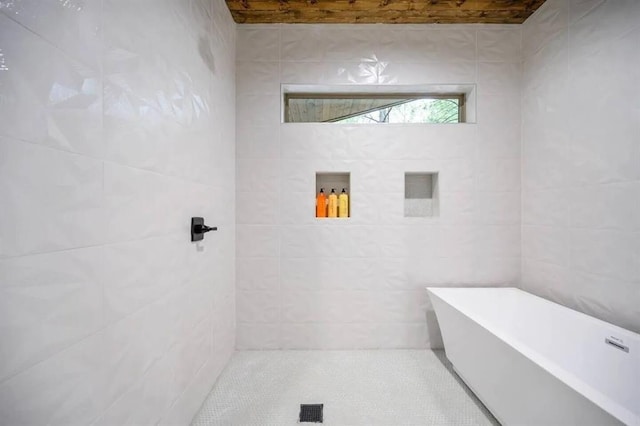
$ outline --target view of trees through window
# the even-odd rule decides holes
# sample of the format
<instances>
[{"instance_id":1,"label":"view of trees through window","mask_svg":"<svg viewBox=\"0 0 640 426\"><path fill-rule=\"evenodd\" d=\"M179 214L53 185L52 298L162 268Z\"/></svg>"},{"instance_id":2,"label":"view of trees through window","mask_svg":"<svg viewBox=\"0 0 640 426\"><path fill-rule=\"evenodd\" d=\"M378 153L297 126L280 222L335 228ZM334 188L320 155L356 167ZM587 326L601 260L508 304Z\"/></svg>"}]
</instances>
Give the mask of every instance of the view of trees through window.
<instances>
[{"instance_id":1,"label":"view of trees through window","mask_svg":"<svg viewBox=\"0 0 640 426\"><path fill-rule=\"evenodd\" d=\"M285 112L284 117L285 122L298 123L361 123L365 124L374 123L457 123L465 121L464 110L465 95L461 93L439 94L420 93L414 94L392 93L293 93L284 95Z\"/></svg>"},{"instance_id":2,"label":"view of trees through window","mask_svg":"<svg viewBox=\"0 0 640 426\"><path fill-rule=\"evenodd\" d=\"M336 120L333 122L344 123L457 123L462 121L460 115L460 98L427 98L425 99L413 99L388 107L384 107L371 111L341 119Z\"/></svg>"}]
</instances>

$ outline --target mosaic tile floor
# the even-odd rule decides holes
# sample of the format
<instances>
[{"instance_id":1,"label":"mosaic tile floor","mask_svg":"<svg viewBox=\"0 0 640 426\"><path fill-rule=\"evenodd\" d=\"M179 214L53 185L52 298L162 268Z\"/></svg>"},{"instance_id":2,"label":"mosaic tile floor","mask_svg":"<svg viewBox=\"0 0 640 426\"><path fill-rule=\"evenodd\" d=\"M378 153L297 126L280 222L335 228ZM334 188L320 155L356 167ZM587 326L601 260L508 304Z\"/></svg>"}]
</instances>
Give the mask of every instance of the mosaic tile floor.
<instances>
[{"instance_id":1,"label":"mosaic tile floor","mask_svg":"<svg viewBox=\"0 0 640 426\"><path fill-rule=\"evenodd\" d=\"M275 425L280 426L297 424L301 404L324 404L324 424L331 425L497 425L498 423L455 374L442 351L418 350L367 350L363 351L245 351L236 353L207 398L192 424L196 426L215 425Z\"/></svg>"}]
</instances>

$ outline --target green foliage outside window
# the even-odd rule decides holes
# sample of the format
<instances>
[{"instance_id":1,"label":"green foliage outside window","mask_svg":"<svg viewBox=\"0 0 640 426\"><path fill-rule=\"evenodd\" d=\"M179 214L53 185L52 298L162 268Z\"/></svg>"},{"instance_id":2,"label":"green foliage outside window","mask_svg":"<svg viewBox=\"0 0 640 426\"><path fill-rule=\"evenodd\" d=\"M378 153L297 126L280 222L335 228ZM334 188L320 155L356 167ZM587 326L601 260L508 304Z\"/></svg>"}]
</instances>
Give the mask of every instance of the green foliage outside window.
<instances>
[{"instance_id":1,"label":"green foliage outside window","mask_svg":"<svg viewBox=\"0 0 640 426\"><path fill-rule=\"evenodd\" d=\"M461 121L459 99L446 99L438 98L432 99L429 98L425 99L413 99L401 104L368 112L340 120L334 121L340 123L445 123L457 123Z\"/></svg>"}]
</instances>

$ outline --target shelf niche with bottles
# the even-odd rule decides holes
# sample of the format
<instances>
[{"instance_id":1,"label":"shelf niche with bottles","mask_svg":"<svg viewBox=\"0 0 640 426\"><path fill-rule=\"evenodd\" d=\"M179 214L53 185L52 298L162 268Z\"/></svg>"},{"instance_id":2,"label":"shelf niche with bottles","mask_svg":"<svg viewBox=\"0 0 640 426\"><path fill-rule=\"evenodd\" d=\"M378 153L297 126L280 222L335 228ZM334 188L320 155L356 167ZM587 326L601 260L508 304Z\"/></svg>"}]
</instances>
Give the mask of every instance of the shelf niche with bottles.
<instances>
[{"instance_id":1,"label":"shelf niche with bottles","mask_svg":"<svg viewBox=\"0 0 640 426\"><path fill-rule=\"evenodd\" d=\"M314 216L318 219L341 220L348 219L351 215L351 211L352 201L350 187L350 172L316 172L315 187L315 195L316 203L314 203ZM337 217L328 217L328 205L325 211L325 217L319 216L317 208L317 198L322 188L327 201L327 203L332 189L335 189L335 193L339 197L343 190L343 188L348 196L348 206L346 216L340 217L340 210Z\"/></svg>"}]
</instances>

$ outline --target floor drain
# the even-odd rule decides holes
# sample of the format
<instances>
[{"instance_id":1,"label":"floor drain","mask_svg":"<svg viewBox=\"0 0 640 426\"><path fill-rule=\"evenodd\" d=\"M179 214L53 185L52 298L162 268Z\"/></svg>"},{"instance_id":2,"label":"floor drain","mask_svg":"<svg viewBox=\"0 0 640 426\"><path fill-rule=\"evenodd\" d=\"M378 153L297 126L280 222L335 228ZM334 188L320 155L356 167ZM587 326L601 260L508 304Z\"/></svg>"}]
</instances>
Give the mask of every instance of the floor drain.
<instances>
[{"instance_id":1,"label":"floor drain","mask_svg":"<svg viewBox=\"0 0 640 426\"><path fill-rule=\"evenodd\" d=\"M323 423L323 404L301 404L300 407L299 422Z\"/></svg>"}]
</instances>

